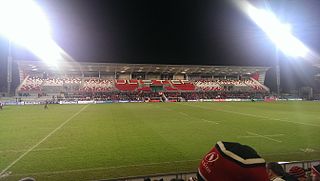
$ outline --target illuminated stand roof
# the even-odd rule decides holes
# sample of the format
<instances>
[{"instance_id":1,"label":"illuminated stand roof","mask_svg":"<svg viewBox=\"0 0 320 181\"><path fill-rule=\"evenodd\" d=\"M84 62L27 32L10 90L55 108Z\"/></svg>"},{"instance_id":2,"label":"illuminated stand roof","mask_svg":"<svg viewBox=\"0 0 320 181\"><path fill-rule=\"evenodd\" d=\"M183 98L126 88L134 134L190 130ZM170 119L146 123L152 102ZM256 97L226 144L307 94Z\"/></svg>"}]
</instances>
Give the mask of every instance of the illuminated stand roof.
<instances>
[{"instance_id":1,"label":"illuminated stand roof","mask_svg":"<svg viewBox=\"0 0 320 181\"><path fill-rule=\"evenodd\" d=\"M28 74L33 74L46 72L50 73L63 74L70 74L90 72L120 73L140 73L138 72L149 74L147 73L166 74L201 74L224 75L233 75L250 74L258 72L266 72L270 67L244 66L220 66L198 65L175 65L153 64L130 64L108 63L72 63L68 62L58 66L58 68L54 67L50 67L46 64L42 62L28 61L18 61L19 69L23 71Z\"/></svg>"}]
</instances>

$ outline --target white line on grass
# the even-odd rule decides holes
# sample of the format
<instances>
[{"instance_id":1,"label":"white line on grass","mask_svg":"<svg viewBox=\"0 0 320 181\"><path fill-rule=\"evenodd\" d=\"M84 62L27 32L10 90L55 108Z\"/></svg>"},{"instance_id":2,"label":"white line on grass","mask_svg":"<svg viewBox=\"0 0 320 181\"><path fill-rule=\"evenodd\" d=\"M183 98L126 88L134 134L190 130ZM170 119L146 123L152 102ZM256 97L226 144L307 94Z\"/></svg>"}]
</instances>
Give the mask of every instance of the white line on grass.
<instances>
[{"instance_id":1,"label":"white line on grass","mask_svg":"<svg viewBox=\"0 0 320 181\"><path fill-rule=\"evenodd\" d=\"M43 172L26 173L18 174L12 174L12 176L32 175L38 175L55 174L59 174L76 172L93 171L102 170L117 169L133 167L143 167L150 166L167 164L178 163L185 163L189 162L200 161L200 159L194 159L192 160L186 160L167 162L162 162L145 164L141 164L131 165L121 166L105 167L87 168L82 169L66 170L59 171Z\"/></svg>"},{"instance_id":2,"label":"white line on grass","mask_svg":"<svg viewBox=\"0 0 320 181\"><path fill-rule=\"evenodd\" d=\"M238 136L238 138L254 138L259 137L261 136L252 135L248 136L248 135L244 136ZM269 135L264 135L262 136L273 137L282 136L285 134L273 134Z\"/></svg>"},{"instance_id":3,"label":"white line on grass","mask_svg":"<svg viewBox=\"0 0 320 181\"><path fill-rule=\"evenodd\" d=\"M225 110L210 108L199 106L192 105L186 104L180 104L186 106L187 106L200 108L205 109L213 110L223 112L235 114L242 115L250 117L253 117L265 119L274 120L278 121L291 123L296 124L305 125L309 126L320 127L320 125L318 124L307 123L297 122L286 120L284 120L288 118L282 119L274 118L270 117L257 115L253 114L237 112L235 111Z\"/></svg>"},{"instance_id":4,"label":"white line on grass","mask_svg":"<svg viewBox=\"0 0 320 181\"><path fill-rule=\"evenodd\" d=\"M180 112L178 113L188 117L192 119L198 119L194 117L189 115L188 114L183 112ZM213 121L201 118L202 121L210 123L219 124L218 122Z\"/></svg>"},{"instance_id":5,"label":"white line on grass","mask_svg":"<svg viewBox=\"0 0 320 181\"><path fill-rule=\"evenodd\" d=\"M186 160L167 162L162 162L145 164L141 164L122 166L104 167L88 168L69 170L54 171L48 172L41 172L25 173L13 174L10 176L14 176L37 175L57 174L71 173L76 172L95 171L102 170L117 169L133 167L143 167L148 166L165 164L176 163L185 163L190 162L199 161L202 159L195 159L191 160ZM260 153L261 155L266 156L284 155L293 154L306 154L305 152L301 151L296 151L294 152L289 152L265 153ZM320 151L314 151L316 152L320 152Z\"/></svg>"},{"instance_id":6,"label":"white line on grass","mask_svg":"<svg viewBox=\"0 0 320 181\"><path fill-rule=\"evenodd\" d=\"M260 153L260 155L265 156L270 156L283 155L298 154L310 154L310 152L299 151L296 151L292 152L285 152L281 153L283 152L275 153ZM315 151L311 153L320 153L320 151L318 151L315 150Z\"/></svg>"},{"instance_id":7,"label":"white line on grass","mask_svg":"<svg viewBox=\"0 0 320 181\"><path fill-rule=\"evenodd\" d=\"M164 107L158 107L161 109L168 111L174 111L174 110Z\"/></svg>"},{"instance_id":8,"label":"white line on grass","mask_svg":"<svg viewBox=\"0 0 320 181\"><path fill-rule=\"evenodd\" d=\"M41 140L36 144L30 148L25 152L21 155L15 160L4 169L1 171L0 176L2 175L9 169L19 161L25 156L46 140L57 131L60 129L67 123L82 112L85 109L90 105L88 104L80 109L80 110L70 117L56 128Z\"/></svg>"},{"instance_id":9,"label":"white line on grass","mask_svg":"<svg viewBox=\"0 0 320 181\"><path fill-rule=\"evenodd\" d=\"M38 151L45 151L60 150L67 148L65 147L53 147L51 148L41 148L32 150L33 152ZM23 152L28 150L27 149L23 149L21 150L0 150L0 153L17 152L15 153L19 152Z\"/></svg>"},{"instance_id":10,"label":"white line on grass","mask_svg":"<svg viewBox=\"0 0 320 181\"><path fill-rule=\"evenodd\" d=\"M282 141L268 137L268 136L261 135L256 133L250 132L247 131L248 134L260 137L273 141L281 143Z\"/></svg>"},{"instance_id":11,"label":"white line on grass","mask_svg":"<svg viewBox=\"0 0 320 181\"><path fill-rule=\"evenodd\" d=\"M205 119L200 119L202 120L209 123L220 124L217 122Z\"/></svg>"},{"instance_id":12,"label":"white line on grass","mask_svg":"<svg viewBox=\"0 0 320 181\"><path fill-rule=\"evenodd\" d=\"M41 175L56 174L60 174L78 172L95 171L102 170L117 169L133 167L141 167L157 165L175 163L185 163L190 162L199 161L202 159L195 159L191 160L186 160L167 162L162 162L145 164L141 164L122 166L104 167L88 168L69 170L54 171L48 172L41 172L25 173L13 174L10 176L26 176ZM265 156L287 155L290 154L306 154L305 152L301 151L296 151L294 152L286 152L268 153L260 153L260 155ZM314 151L316 152L320 152L320 151Z\"/></svg>"},{"instance_id":13,"label":"white line on grass","mask_svg":"<svg viewBox=\"0 0 320 181\"><path fill-rule=\"evenodd\" d=\"M306 149L301 148L300 151L302 151L306 153L311 153L317 151L315 149L309 148L304 148Z\"/></svg>"},{"instance_id":14,"label":"white line on grass","mask_svg":"<svg viewBox=\"0 0 320 181\"><path fill-rule=\"evenodd\" d=\"M185 116L190 117L189 115L183 112L179 112L179 114L181 114Z\"/></svg>"},{"instance_id":15,"label":"white line on grass","mask_svg":"<svg viewBox=\"0 0 320 181\"><path fill-rule=\"evenodd\" d=\"M187 114L188 113L181 112L177 112L182 115L183 115L192 119L199 119L197 118L196 118ZM205 122L217 124L220 124L218 122L210 120L204 119L202 118L201 120ZM174 110L167 108L162 108L161 106L161 109L172 111L174 111Z\"/></svg>"}]
</instances>

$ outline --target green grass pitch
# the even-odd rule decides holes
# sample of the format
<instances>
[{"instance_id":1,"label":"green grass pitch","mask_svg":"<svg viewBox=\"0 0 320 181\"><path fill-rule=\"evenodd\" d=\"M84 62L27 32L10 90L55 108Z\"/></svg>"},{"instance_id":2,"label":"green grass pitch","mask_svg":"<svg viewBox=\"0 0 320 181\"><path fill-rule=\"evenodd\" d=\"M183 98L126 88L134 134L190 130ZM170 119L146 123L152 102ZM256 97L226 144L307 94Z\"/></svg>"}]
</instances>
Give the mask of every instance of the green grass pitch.
<instances>
[{"instance_id":1,"label":"green grass pitch","mask_svg":"<svg viewBox=\"0 0 320 181\"><path fill-rule=\"evenodd\" d=\"M12 174L0 180L16 180L30 175L38 180L92 180L175 172L196 171L200 160L218 140L236 142L253 146L266 161L288 161L311 160L320 159L320 102L299 102L259 102L215 103L210 102L196 103L137 103L93 105L49 105L49 110L44 110L42 105L26 106L7 106L0 113L0 171L6 170Z\"/></svg>"}]
</instances>

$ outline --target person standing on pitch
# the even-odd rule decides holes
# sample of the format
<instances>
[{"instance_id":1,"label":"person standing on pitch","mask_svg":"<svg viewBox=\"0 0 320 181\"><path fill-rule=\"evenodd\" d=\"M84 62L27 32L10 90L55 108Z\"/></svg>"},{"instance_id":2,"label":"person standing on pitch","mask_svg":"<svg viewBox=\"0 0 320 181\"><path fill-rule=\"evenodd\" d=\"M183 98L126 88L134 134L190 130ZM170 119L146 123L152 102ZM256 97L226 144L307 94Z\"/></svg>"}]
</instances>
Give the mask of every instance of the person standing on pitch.
<instances>
[{"instance_id":1,"label":"person standing on pitch","mask_svg":"<svg viewBox=\"0 0 320 181\"><path fill-rule=\"evenodd\" d=\"M44 109L48 109L48 101L45 101L44 108Z\"/></svg>"}]
</instances>

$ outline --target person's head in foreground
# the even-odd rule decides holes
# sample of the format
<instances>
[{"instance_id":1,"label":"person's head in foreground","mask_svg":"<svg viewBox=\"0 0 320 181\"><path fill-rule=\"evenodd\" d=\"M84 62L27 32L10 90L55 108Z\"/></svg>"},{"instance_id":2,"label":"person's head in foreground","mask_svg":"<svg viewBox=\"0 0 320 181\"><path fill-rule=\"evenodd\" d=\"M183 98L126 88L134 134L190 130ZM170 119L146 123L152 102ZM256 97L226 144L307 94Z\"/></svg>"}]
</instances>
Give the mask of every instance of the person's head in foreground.
<instances>
[{"instance_id":1,"label":"person's head in foreground","mask_svg":"<svg viewBox=\"0 0 320 181\"><path fill-rule=\"evenodd\" d=\"M275 162L269 162L271 163L267 163L267 170L268 176L270 180L282 180L284 179L280 179L285 175L285 172L281 165Z\"/></svg>"},{"instance_id":2,"label":"person's head in foreground","mask_svg":"<svg viewBox=\"0 0 320 181\"><path fill-rule=\"evenodd\" d=\"M311 170L312 180L313 181L320 181L320 164L316 166L312 166Z\"/></svg>"},{"instance_id":3,"label":"person's head in foreground","mask_svg":"<svg viewBox=\"0 0 320 181\"><path fill-rule=\"evenodd\" d=\"M202 160L198 169L197 177L199 181L268 181L268 178L266 170L266 163L264 159L260 157L254 149L249 146L237 143L231 142L223 142L219 141L205 156Z\"/></svg>"},{"instance_id":4,"label":"person's head in foreground","mask_svg":"<svg viewBox=\"0 0 320 181\"><path fill-rule=\"evenodd\" d=\"M304 169L298 166L294 166L290 168L289 173L291 175L298 179L298 181L306 181L307 178L306 173Z\"/></svg>"}]
</instances>

